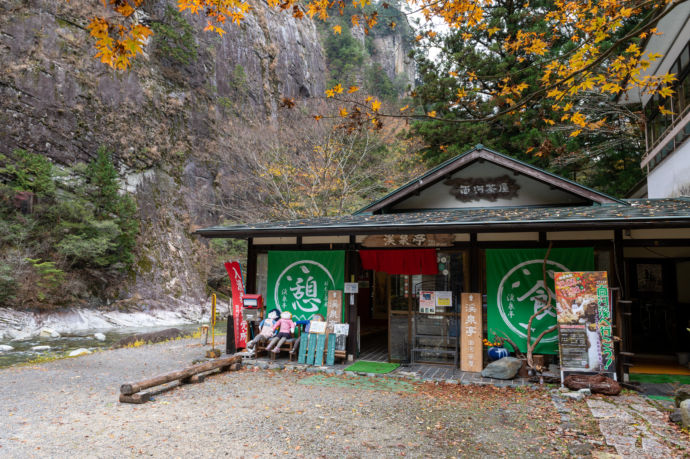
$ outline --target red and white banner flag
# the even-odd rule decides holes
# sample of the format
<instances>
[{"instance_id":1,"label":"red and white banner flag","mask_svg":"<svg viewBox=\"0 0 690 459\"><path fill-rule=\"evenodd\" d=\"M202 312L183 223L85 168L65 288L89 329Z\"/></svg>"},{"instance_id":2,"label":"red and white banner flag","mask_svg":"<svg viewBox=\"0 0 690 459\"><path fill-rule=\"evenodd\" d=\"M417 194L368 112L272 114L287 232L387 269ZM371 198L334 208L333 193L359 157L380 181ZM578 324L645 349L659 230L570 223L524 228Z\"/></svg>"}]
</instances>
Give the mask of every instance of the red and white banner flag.
<instances>
[{"instance_id":1,"label":"red and white banner flag","mask_svg":"<svg viewBox=\"0 0 690 459\"><path fill-rule=\"evenodd\" d=\"M242 318L243 297L245 292L243 282L241 268L238 261L232 261L224 264L230 278L232 289L233 311L235 345L238 350L246 347L247 337L247 323Z\"/></svg>"}]
</instances>

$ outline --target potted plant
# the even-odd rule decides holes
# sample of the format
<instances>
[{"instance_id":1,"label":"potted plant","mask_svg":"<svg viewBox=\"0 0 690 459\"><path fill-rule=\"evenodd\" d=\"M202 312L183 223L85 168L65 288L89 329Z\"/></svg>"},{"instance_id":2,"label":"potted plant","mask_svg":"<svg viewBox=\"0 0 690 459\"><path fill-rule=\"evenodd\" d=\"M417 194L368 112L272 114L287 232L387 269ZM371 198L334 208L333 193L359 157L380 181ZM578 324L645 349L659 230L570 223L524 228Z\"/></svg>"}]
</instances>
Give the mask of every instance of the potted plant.
<instances>
[{"instance_id":1,"label":"potted plant","mask_svg":"<svg viewBox=\"0 0 690 459\"><path fill-rule=\"evenodd\" d=\"M483 339L483 344L488 348L487 353L490 361L494 361L509 356L509 352L504 346L504 339L498 337L494 334L493 342L487 339Z\"/></svg>"}]
</instances>

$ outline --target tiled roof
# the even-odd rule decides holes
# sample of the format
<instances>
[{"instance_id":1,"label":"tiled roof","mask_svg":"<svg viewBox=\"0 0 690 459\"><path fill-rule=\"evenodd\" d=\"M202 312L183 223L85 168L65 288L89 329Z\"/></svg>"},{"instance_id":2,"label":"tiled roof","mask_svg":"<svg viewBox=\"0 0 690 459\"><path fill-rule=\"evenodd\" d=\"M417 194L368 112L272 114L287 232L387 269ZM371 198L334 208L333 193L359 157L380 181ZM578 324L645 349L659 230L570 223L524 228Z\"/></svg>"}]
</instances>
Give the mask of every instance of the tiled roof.
<instances>
[{"instance_id":1,"label":"tiled roof","mask_svg":"<svg viewBox=\"0 0 690 459\"><path fill-rule=\"evenodd\" d=\"M690 197L660 199L637 199L625 200L620 203L588 206L552 207L521 207L442 209L383 214L365 214L286 221L254 223L231 226L217 226L201 229L196 232L204 237L230 237L239 238L269 236L286 236L371 234L428 232L517 231L559 229L661 227L690 226Z\"/></svg>"}]
</instances>

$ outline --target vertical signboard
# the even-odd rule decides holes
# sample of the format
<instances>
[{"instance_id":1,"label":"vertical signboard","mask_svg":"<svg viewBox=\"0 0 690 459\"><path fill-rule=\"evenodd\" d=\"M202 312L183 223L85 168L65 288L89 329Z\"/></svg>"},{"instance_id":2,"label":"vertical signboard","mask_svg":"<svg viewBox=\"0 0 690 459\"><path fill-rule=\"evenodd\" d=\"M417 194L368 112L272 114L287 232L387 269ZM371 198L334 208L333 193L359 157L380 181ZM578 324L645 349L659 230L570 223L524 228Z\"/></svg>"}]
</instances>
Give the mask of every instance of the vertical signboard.
<instances>
[{"instance_id":1,"label":"vertical signboard","mask_svg":"<svg viewBox=\"0 0 690 459\"><path fill-rule=\"evenodd\" d=\"M559 334L559 343L562 371L615 372L614 361L611 316L611 309L607 276L607 272L555 272L555 285Z\"/></svg>"},{"instance_id":2,"label":"vertical signboard","mask_svg":"<svg viewBox=\"0 0 690 459\"><path fill-rule=\"evenodd\" d=\"M334 333L334 325L342 322L342 298L343 292L338 290L330 290L328 293L327 309L326 322L327 322L326 333L329 334Z\"/></svg>"},{"instance_id":3,"label":"vertical signboard","mask_svg":"<svg viewBox=\"0 0 690 459\"><path fill-rule=\"evenodd\" d=\"M483 363L482 358L483 354L482 341L482 315L481 294L475 293L461 293L461 370L471 372L481 372Z\"/></svg>"},{"instance_id":4,"label":"vertical signboard","mask_svg":"<svg viewBox=\"0 0 690 459\"><path fill-rule=\"evenodd\" d=\"M247 324L242 317L242 312L244 292L244 288L241 269L239 261L225 262L225 267L231 281L233 308L233 314L234 332L236 349L241 349L246 347L247 337Z\"/></svg>"}]
</instances>

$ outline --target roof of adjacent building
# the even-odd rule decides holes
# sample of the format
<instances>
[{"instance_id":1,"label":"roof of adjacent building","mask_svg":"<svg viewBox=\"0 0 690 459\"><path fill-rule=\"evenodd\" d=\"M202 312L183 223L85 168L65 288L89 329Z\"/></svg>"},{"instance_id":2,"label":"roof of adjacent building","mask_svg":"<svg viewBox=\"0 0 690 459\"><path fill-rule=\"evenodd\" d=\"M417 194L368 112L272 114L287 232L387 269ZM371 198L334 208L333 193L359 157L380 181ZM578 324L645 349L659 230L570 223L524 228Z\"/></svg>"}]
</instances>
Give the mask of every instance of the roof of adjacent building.
<instances>
[{"instance_id":1,"label":"roof of adjacent building","mask_svg":"<svg viewBox=\"0 0 690 459\"><path fill-rule=\"evenodd\" d=\"M690 197L661 199L636 199L622 200L609 204L582 206L546 207L464 208L378 214L360 213L346 216L317 218L226 226L216 226L198 230L197 234L207 237L229 237L233 238L326 235L453 232L488 232L610 228L611 229L651 227L677 227L690 226Z\"/></svg>"}]
</instances>

